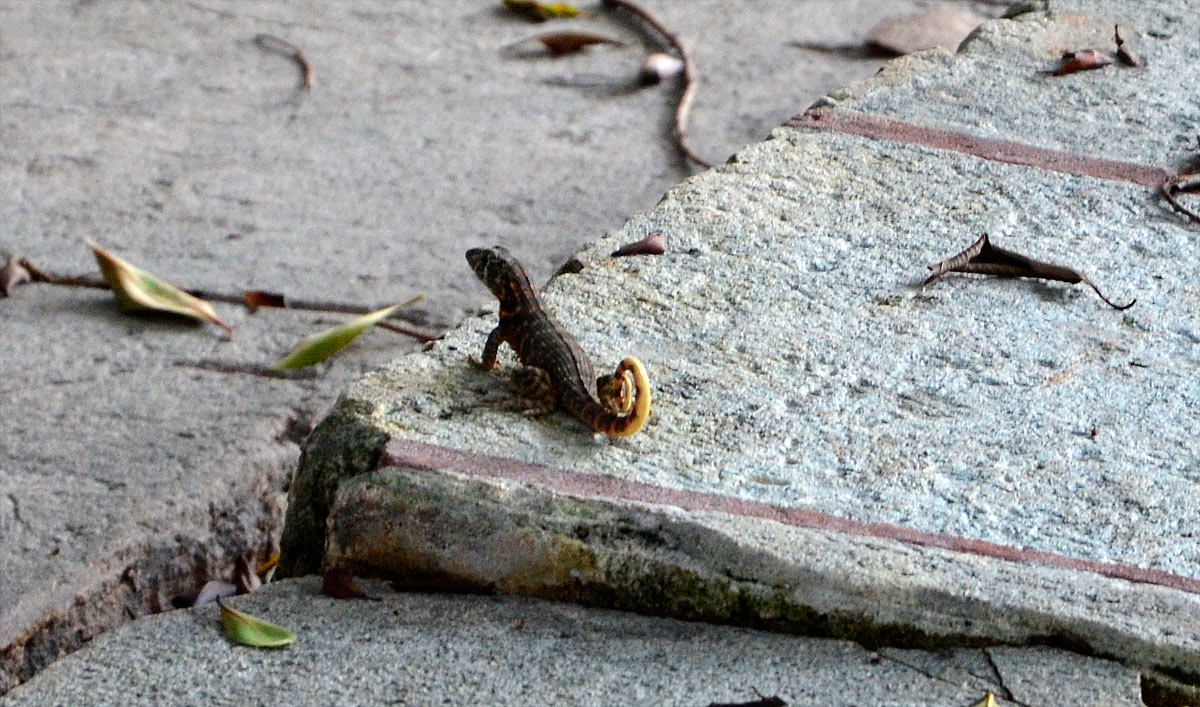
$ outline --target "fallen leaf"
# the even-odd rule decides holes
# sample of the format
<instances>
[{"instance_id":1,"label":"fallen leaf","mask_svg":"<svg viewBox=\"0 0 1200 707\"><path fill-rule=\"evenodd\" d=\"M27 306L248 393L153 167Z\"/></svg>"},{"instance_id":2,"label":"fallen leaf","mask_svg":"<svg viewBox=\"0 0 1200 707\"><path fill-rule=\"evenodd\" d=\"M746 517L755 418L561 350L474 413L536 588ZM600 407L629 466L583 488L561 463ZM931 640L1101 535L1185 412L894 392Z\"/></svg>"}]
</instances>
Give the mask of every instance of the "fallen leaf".
<instances>
[{"instance_id":1,"label":"fallen leaf","mask_svg":"<svg viewBox=\"0 0 1200 707\"><path fill-rule=\"evenodd\" d=\"M947 7L909 16L884 19L869 32L865 41L867 47L901 55L938 47L955 50L969 34L987 19L972 12Z\"/></svg>"},{"instance_id":2,"label":"fallen leaf","mask_svg":"<svg viewBox=\"0 0 1200 707\"><path fill-rule=\"evenodd\" d=\"M664 235L660 232L655 231L649 234L644 238L638 241L626 244L611 253L610 257L623 257L639 255L660 255L664 253L666 249L666 240Z\"/></svg>"},{"instance_id":3,"label":"fallen leaf","mask_svg":"<svg viewBox=\"0 0 1200 707\"><path fill-rule=\"evenodd\" d=\"M270 581L267 578L268 573L272 572L277 566L280 560L280 553L277 552L257 567L257 574L264 578L264 582Z\"/></svg>"},{"instance_id":4,"label":"fallen leaf","mask_svg":"<svg viewBox=\"0 0 1200 707\"><path fill-rule=\"evenodd\" d=\"M364 599L379 601L379 598L370 596L358 589L353 582L353 577L350 571L342 568L336 568L327 571L323 576L322 593L328 596L338 599Z\"/></svg>"},{"instance_id":5,"label":"fallen leaf","mask_svg":"<svg viewBox=\"0 0 1200 707\"><path fill-rule=\"evenodd\" d=\"M709 703L708 707L787 707L787 702L777 696L765 696L756 689L754 691L759 699L747 702L729 703Z\"/></svg>"},{"instance_id":6,"label":"fallen leaf","mask_svg":"<svg viewBox=\"0 0 1200 707\"><path fill-rule=\"evenodd\" d=\"M569 19L585 15L576 7L566 3L546 3L533 0L504 0L504 5L511 10L536 22L542 22L552 19Z\"/></svg>"},{"instance_id":7,"label":"fallen leaf","mask_svg":"<svg viewBox=\"0 0 1200 707\"><path fill-rule=\"evenodd\" d=\"M1072 284L1083 282L1093 289L1105 303L1117 310L1125 310L1137 303L1135 299L1124 305L1118 305L1107 299L1094 283L1081 272L1072 268L1040 261L991 245L986 232L974 244L956 255L928 267L933 272L921 285L927 285L948 272L958 272L991 275L1005 277L1020 277L1044 279Z\"/></svg>"},{"instance_id":8,"label":"fallen leaf","mask_svg":"<svg viewBox=\"0 0 1200 707\"><path fill-rule=\"evenodd\" d=\"M639 80L642 85L653 85L667 80L676 78L684 72L685 64L681 59L665 52L656 52L647 56L642 68L639 73Z\"/></svg>"},{"instance_id":9,"label":"fallen leaf","mask_svg":"<svg viewBox=\"0 0 1200 707\"><path fill-rule=\"evenodd\" d=\"M1114 41L1117 47L1117 58L1123 63L1132 67L1140 67L1142 63L1141 59L1132 53L1126 45L1124 40L1121 35L1119 25L1114 25Z\"/></svg>"},{"instance_id":10,"label":"fallen leaf","mask_svg":"<svg viewBox=\"0 0 1200 707\"><path fill-rule=\"evenodd\" d=\"M31 274L27 268L21 263L21 259L15 254L10 254L7 263L0 271L0 295L6 297L10 295L10 290L19 284L30 282L32 278Z\"/></svg>"},{"instance_id":11,"label":"fallen leaf","mask_svg":"<svg viewBox=\"0 0 1200 707\"><path fill-rule=\"evenodd\" d=\"M972 707L995 707L996 704L994 692L988 691L982 700L972 705Z\"/></svg>"},{"instance_id":12,"label":"fallen leaf","mask_svg":"<svg viewBox=\"0 0 1200 707\"><path fill-rule=\"evenodd\" d=\"M566 31L542 34L534 37L545 46L549 54L553 56L563 56L581 51L589 46L600 44L608 44L618 46L623 46L622 42L602 35L583 32Z\"/></svg>"},{"instance_id":13,"label":"fallen leaf","mask_svg":"<svg viewBox=\"0 0 1200 707\"><path fill-rule=\"evenodd\" d=\"M1112 59L1107 55L1092 48L1064 54L1063 58L1065 63L1050 74L1054 76L1061 76L1082 71L1099 69L1112 64Z\"/></svg>"},{"instance_id":14,"label":"fallen leaf","mask_svg":"<svg viewBox=\"0 0 1200 707\"><path fill-rule=\"evenodd\" d=\"M211 305L207 302L191 295L120 258L89 239L87 243L93 250L102 274L114 293L121 308L127 310L153 310L171 313L208 321L224 329L232 339L233 329L219 318Z\"/></svg>"},{"instance_id":15,"label":"fallen leaf","mask_svg":"<svg viewBox=\"0 0 1200 707\"><path fill-rule=\"evenodd\" d=\"M192 606L200 606L217 601L223 598L234 596L238 593L238 588L235 584L221 580L210 580L203 587L192 603Z\"/></svg>"},{"instance_id":16,"label":"fallen leaf","mask_svg":"<svg viewBox=\"0 0 1200 707\"><path fill-rule=\"evenodd\" d=\"M220 608L222 624L226 635L231 641L243 645L261 648L275 648L287 646L295 641L297 634L272 624L261 620L248 614L231 608L218 600Z\"/></svg>"},{"instance_id":17,"label":"fallen leaf","mask_svg":"<svg viewBox=\"0 0 1200 707\"><path fill-rule=\"evenodd\" d=\"M367 329L386 318L396 311L419 300L421 295L409 301L381 309L361 316L343 324L312 335L303 340L286 356L274 365L274 370L279 371L308 367L325 360L344 348Z\"/></svg>"},{"instance_id":18,"label":"fallen leaf","mask_svg":"<svg viewBox=\"0 0 1200 707\"><path fill-rule=\"evenodd\" d=\"M262 581L257 573L253 571L249 562L243 557L238 557L235 564L234 577L234 581L240 594L246 594L251 593L262 586Z\"/></svg>"},{"instance_id":19,"label":"fallen leaf","mask_svg":"<svg viewBox=\"0 0 1200 707\"><path fill-rule=\"evenodd\" d=\"M244 291L242 296L245 303L250 312L255 313L260 307L286 308L287 304L284 295L278 293L256 290Z\"/></svg>"}]
</instances>

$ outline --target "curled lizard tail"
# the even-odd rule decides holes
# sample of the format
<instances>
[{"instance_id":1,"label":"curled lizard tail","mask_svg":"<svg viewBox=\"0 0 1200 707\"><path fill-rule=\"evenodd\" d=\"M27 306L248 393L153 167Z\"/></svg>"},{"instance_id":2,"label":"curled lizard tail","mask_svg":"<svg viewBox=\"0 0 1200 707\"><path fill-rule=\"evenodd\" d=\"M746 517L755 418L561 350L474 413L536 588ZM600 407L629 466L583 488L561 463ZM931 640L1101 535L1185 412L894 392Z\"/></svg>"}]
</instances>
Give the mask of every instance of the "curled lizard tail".
<instances>
[{"instance_id":1,"label":"curled lizard tail","mask_svg":"<svg viewBox=\"0 0 1200 707\"><path fill-rule=\"evenodd\" d=\"M632 392L632 400L615 407L623 411L623 415L604 409L600 406L584 405L588 412L578 415L595 431L602 432L610 437L626 437L637 433L644 425L650 415L651 395L649 378L641 362L636 357L628 357L621 361L611 379L621 396L627 396ZM625 390L628 384L623 382L632 379L632 391ZM602 390L601 395L602 400L607 399Z\"/></svg>"}]
</instances>

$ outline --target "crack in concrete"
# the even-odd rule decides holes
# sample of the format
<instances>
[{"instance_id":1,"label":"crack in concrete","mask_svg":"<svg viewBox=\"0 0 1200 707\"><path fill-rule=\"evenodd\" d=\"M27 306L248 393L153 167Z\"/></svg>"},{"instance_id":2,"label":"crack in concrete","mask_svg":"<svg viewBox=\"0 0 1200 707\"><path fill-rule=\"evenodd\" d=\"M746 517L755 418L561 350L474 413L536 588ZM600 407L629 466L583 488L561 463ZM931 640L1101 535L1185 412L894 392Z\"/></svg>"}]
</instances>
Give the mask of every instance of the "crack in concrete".
<instances>
[{"instance_id":1,"label":"crack in concrete","mask_svg":"<svg viewBox=\"0 0 1200 707\"><path fill-rule=\"evenodd\" d=\"M1003 699L1021 704L1016 701L1011 691L1006 684L999 668L992 655L990 649L984 648L982 652L993 674L994 680L1000 691L1000 695Z\"/></svg>"}]
</instances>

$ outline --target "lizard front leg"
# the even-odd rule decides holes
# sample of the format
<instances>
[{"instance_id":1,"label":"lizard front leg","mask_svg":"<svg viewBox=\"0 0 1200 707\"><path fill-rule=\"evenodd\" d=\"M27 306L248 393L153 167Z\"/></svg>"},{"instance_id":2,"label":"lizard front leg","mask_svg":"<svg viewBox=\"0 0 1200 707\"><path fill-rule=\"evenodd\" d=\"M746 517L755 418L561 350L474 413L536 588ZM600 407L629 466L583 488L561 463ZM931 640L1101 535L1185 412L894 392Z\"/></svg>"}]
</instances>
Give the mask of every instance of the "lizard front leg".
<instances>
[{"instance_id":1,"label":"lizard front leg","mask_svg":"<svg viewBox=\"0 0 1200 707\"><path fill-rule=\"evenodd\" d=\"M503 327L496 327L489 335L486 341L481 361L476 361L473 356L468 356L468 361L478 369L491 371L497 363L499 347L504 342L505 338Z\"/></svg>"}]
</instances>

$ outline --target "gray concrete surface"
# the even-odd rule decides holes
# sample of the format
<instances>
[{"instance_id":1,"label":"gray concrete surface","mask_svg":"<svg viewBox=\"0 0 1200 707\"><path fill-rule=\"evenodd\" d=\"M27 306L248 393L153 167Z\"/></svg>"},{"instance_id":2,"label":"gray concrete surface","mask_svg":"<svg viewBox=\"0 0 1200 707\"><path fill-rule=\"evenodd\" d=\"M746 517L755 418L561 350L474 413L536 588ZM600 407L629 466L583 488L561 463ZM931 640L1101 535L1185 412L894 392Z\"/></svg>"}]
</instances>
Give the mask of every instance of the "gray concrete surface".
<instances>
[{"instance_id":1,"label":"gray concrete surface","mask_svg":"<svg viewBox=\"0 0 1200 707\"><path fill-rule=\"evenodd\" d=\"M989 105L1018 104L1036 116L998 132L1043 167L928 147L910 138L872 139L798 122L669 191L657 206L581 252L580 272L555 279L546 300L603 370L628 354L645 361L655 385L655 415L643 433L618 443L598 442L565 415L523 416L513 357L498 373L480 373L463 361L480 351L495 315L472 318L428 351L401 359L355 384L309 445L294 487L284 542L285 569L298 573L337 563L392 577L436 580L685 616L783 626L870 641L918 645L986 640L1066 642L1143 667L1200 679L1200 546L1191 530L1200 464L1193 230L1111 160L1156 157L1139 175L1191 154L1130 152L1134 139L1019 141L1036 130L1067 134L1101 92L1122 105L1136 91L1166 96L1192 68L1184 58L1196 46L1159 28L1173 4L1052 3L1052 11L983 27L959 60L940 52L910 58L832 102L833 115L883 115L892 86L967 96L985 86ZM1113 311L1082 286L953 275L921 290L926 265L960 251L985 230L1002 246L1085 271L1116 299L1139 298L1128 312ZM1076 41L1095 46L1117 20L1149 58L1146 67L1057 78L1045 74ZM1180 101L1143 102L1144 118L1171 136L1191 130ZM612 260L609 252L656 230L671 242L664 256ZM1067 172L1062 156L1036 152L1049 144L1113 172L1102 178ZM953 128L969 138L972 124L947 115L930 128ZM1077 91L1091 75L1100 85Z\"/></svg>"},{"instance_id":2,"label":"gray concrete surface","mask_svg":"<svg viewBox=\"0 0 1200 707\"><path fill-rule=\"evenodd\" d=\"M0 5L0 246L20 251L48 270L75 272L94 268L81 239L87 235L181 285L232 293L251 287L365 307L396 301L422 289L430 296L406 317L431 329L449 325L487 300L459 259L468 245L501 242L525 256L539 281L579 247L650 206L685 173L668 139L670 90L611 94L607 87L636 68L645 49L626 26L605 21L571 24L621 35L631 46L552 62L506 57L502 47L539 31L477 3L283 3L189 2L171 8L121 0L46 3L11 0ZM318 312L244 314L234 306L217 305L240 331L235 344L222 343L214 330L114 314L102 293L33 286L0 303L0 377L10 413L0 424L0 693L100 633L226 571L235 555L272 547L298 439L351 379L414 345L376 331L314 379L278 380L245 374L337 316ZM762 136L823 93L873 72L882 62L796 46L853 44L882 16L926 7L909 2L756 2L754 14L731 2L654 2L652 6L693 45L704 83L694 112L693 141L716 161ZM71 702L68 695L111 696L86 676L144 680L144 703L163 702L167 683L188 674L197 695L213 695L211 654L156 671L121 647L138 635L169 640L144 653L168 661L185 637L158 630L166 624L221 639L184 612L139 623L100 642L12 699ZM991 660L1028 676L1042 663L1054 674L1094 671L1102 688L1071 681L1066 694L1130 705L1131 672L1082 658L1013 648L990 650ZM258 31L277 34L301 46L317 68L316 90L297 95L298 71L287 59L261 52L251 40ZM472 596L449 608L417 615L410 637L433 640L447 616L493 608ZM304 676L346 674L323 666L347 639L318 628L329 641L305 656ZM980 664L980 653L963 652L950 657L903 654L937 675ZM847 646L743 632L759 655L781 646ZM315 600L309 594L263 594L265 615L277 601L311 614ZM338 604L327 618L336 627L347 610L374 627L379 605ZM315 677L309 689L344 700L351 690ZM904 699L956 694L916 681ZM605 623L609 615L565 606L573 621ZM1140 41L1172 39L1150 21L1135 30ZM530 664L491 662L487 672L518 675ZM481 658L468 652L456 666L479 679ZM218 673L246 669L245 654L233 652ZM513 390L481 377L475 383L507 400ZM840 681L881 693L866 672ZM810 667L844 672L840 653ZM730 689L710 699L752 699L749 689ZM1041 689L1060 680L1032 677L1019 683ZM678 693L666 679L647 695ZM584 346L608 354L592 334ZM526 689L554 687L555 675ZM1179 108L1169 124L1187 128ZM887 686L895 675L874 673ZM513 415L493 410L509 426Z\"/></svg>"},{"instance_id":3,"label":"gray concrete surface","mask_svg":"<svg viewBox=\"0 0 1200 707\"><path fill-rule=\"evenodd\" d=\"M308 579L272 584L254 596L234 600L235 607L297 631L299 639L289 648L269 652L231 645L222 635L215 606L150 617L103 636L82 651L55 664L2 701L7 706L57 704L124 705L196 704L227 705L272 704L302 696L305 704L692 705L753 701L757 691L794 705L968 705L981 701L989 690L1003 698L997 704L1046 705L1141 705L1138 673L1115 664L1054 649L1018 650L1001 646L930 653L891 650L871 651L850 642L804 638L648 617L514 597L395 593L379 582L361 583L384 602L340 601L319 595L319 581Z\"/></svg>"},{"instance_id":4,"label":"gray concrete surface","mask_svg":"<svg viewBox=\"0 0 1200 707\"><path fill-rule=\"evenodd\" d=\"M486 300L460 258L466 246L501 241L526 254L538 278L544 278L581 245L645 207L686 174L668 137L672 95L668 88L610 95L638 67L645 50L630 27L601 18L566 26L611 32L630 46L555 61L514 58L503 48L545 29L513 19L486 2L183 2L164 8L135 0L7 0L0 13L0 249L18 251L46 270L71 273L95 270L86 236L179 285L236 295L246 288L282 291L290 297L374 308L424 290L427 299L404 317L432 329L448 326ZM214 330L116 315L101 292L31 286L0 302L0 379L8 413L0 421L0 692L108 627L165 607L210 576L224 574L239 553L268 551L280 531L280 501L308 421L318 418L351 379L415 345L376 331L310 380L273 380L243 373L282 355L299 338L338 319L335 314L263 312L252 317L223 302L216 308L240 330L235 344L222 343ZM800 50L790 42L855 42L877 19L918 9L913 2L763 4L769 24L724 3L657 2L655 9L693 44L704 82L691 126L698 145L716 160L766 133L823 92L875 71L882 61ZM263 31L300 45L316 69L316 87L301 96L296 65L253 44Z\"/></svg>"}]
</instances>

